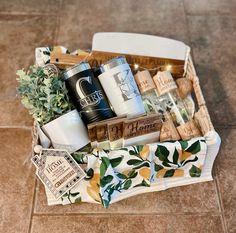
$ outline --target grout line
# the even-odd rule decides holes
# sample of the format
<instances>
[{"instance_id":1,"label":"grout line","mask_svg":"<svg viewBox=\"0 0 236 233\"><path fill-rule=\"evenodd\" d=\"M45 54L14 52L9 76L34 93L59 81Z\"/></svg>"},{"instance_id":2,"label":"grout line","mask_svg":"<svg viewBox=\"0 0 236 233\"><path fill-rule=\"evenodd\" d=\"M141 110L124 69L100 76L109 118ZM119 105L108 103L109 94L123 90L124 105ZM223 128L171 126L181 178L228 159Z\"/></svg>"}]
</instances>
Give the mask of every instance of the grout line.
<instances>
[{"instance_id":1,"label":"grout line","mask_svg":"<svg viewBox=\"0 0 236 233\"><path fill-rule=\"evenodd\" d=\"M63 6L63 0L60 0L58 12L57 16L56 27L54 38L54 46L57 45L58 45L58 36L60 31L61 21L61 14L60 14L62 6Z\"/></svg>"},{"instance_id":2,"label":"grout line","mask_svg":"<svg viewBox=\"0 0 236 233\"><path fill-rule=\"evenodd\" d=\"M217 175L215 175L214 180L216 181L214 182L216 187L219 205L220 210L221 214L222 222L224 228L224 232L227 233L228 231L226 221L224 214L224 210L223 203L222 199L221 192L219 184L219 180L217 176ZM215 172L216 174L217 174L217 172Z\"/></svg>"},{"instance_id":3,"label":"grout line","mask_svg":"<svg viewBox=\"0 0 236 233\"><path fill-rule=\"evenodd\" d=\"M193 57L191 46L190 47L191 43L191 36L189 28L189 24L187 15L187 11L185 5L184 0L182 0L183 8L184 12L184 16L187 30L187 35L190 48L191 51L190 52Z\"/></svg>"},{"instance_id":4,"label":"grout line","mask_svg":"<svg viewBox=\"0 0 236 233\"><path fill-rule=\"evenodd\" d=\"M10 11L8 12L0 12L0 16L26 16L30 17L35 16L57 16L57 14L52 14L48 12L49 13L39 12L40 13L36 12L22 12L14 11L10 12Z\"/></svg>"},{"instance_id":5,"label":"grout line","mask_svg":"<svg viewBox=\"0 0 236 233\"><path fill-rule=\"evenodd\" d=\"M0 126L0 129L19 129L32 130L32 127L34 126L16 126L12 125L14 126Z\"/></svg>"},{"instance_id":6,"label":"grout line","mask_svg":"<svg viewBox=\"0 0 236 233\"><path fill-rule=\"evenodd\" d=\"M213 124L214 126L214 128L219 129L236 129L236 125L221 125Z\"/></svg>"},{"instance_id":7,"label":"grout line","mask_svg":"<svg viewBox=\"0 0 236 233\"><path fill-rule=\"evenodd\" d=\"M30 217L30 221L28 231L28 233L31 233L32 223L32 221L34 213L35 202L36 196L36 190L37 180L35 177L34 188L33 197L31 210Z\"/></svg>"},{"instance_id":8,"label":"grout line","mask_svg":"<svg viewBox=\"0 0 236 233\"><path fill-rule=\"evenodd\" d=\"M223 16L232 17L236 17L234 13L215 13L217 12L213 13L208 14L210 13L187 13L186 11L186 15L191 17L192 15L193 17L197 16L195 17L200 16L211 17L215 17L220 16L218 17Z\"/></svg>"},{"instance_id":9,"label":"grout line","mask_svg":"<svg viewBox=\"0 0 236 233\"><path fill-rule=\"evenodd\" d=\"M218 216L222 215L218 212L204 212L195 213L197 212L170 213L155 213L151 212L147 213L140 213L118 212L107 212L109 213L103 212L95 212L97 213L91 212L86 212L88 213L82 212L84 213L34 213L34 216L39 217L45 217L43 216L52 217L56 217L65 216L63 217L70 216L93 216L103 216L116 215L121 216L125 215L130 216L168 216L186 216L184 215L193 216L208 216L209 214L212 216Z\"/></svg>"}]
</instances>

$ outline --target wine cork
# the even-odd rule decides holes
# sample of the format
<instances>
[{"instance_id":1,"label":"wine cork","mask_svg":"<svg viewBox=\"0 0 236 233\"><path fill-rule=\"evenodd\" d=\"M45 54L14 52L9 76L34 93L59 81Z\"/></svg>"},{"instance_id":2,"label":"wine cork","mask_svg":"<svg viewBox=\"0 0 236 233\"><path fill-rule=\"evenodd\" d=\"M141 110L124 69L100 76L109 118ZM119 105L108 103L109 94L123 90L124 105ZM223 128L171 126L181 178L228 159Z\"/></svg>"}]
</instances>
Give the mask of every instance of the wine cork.
<instances>
[{"instance_id":1,"label":"wine cork","mask_svg":"<svg viewBox=\"0 0 236 233\"><path fill-rule=\"evenodd\" d=\"M192 138L202 136L201 133L196 124L194 121L195 120L191 120L186 123L179 126L177 128L179 134L183 140L187 140Z\"/></svg>"},{"instance_id":2,"label":"wine cork","mask_svg":"<svg viewBox=\"0 0 236 233\"><path fill-rule=\"evenodd\" d=\"M192 81L186 78L180 78L176 80L177 86L178 86L178 90L179 94L182 99L186 98L188 94L190 94L193 88L193 86Z\"/></svg>"},{"instance_id":3,"label":"wine cork","mask_svg":"<svg viewBox=\"0 0 236 233\"><path fill-rule=\"evenodd\" d=\"M166 141L175 141L181 139L179 134L174 125L173 121L172 120L168 120L164 122L163 122L160 133L160 140L161 142Z\"/></svg>"}]
</instances>

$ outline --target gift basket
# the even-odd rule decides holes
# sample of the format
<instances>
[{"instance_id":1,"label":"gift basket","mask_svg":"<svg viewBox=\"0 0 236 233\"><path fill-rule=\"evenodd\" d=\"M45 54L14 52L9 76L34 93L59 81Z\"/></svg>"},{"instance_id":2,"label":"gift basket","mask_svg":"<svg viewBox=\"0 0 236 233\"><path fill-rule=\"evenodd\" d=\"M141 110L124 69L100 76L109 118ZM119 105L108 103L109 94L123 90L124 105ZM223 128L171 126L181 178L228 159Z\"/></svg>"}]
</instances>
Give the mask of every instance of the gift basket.
<instances>
[{"instance_id":1,"label":"gift basket","mask_svg":"<svg viewBox=\"0 0 236 233\"><path fill-rule=\"evenodd\" d=\"M19 85L18 91L24 105L32 115L35 120L33 132L33 154L32 161L35 165L37 175L44 184L49 205L87 202L101 204L106 208L113 203L138 194L163 190L173 187L185 185L212 180L212 167L220 146L220 138L212 124L190 54L190 48L181 42L161 37L129 33L96 33L93 38L92 49L88 51L78 50L72 53L62 46L35 48L36 63L26 72L22 70L17 71Z\"/></svg>"}]
</instances>

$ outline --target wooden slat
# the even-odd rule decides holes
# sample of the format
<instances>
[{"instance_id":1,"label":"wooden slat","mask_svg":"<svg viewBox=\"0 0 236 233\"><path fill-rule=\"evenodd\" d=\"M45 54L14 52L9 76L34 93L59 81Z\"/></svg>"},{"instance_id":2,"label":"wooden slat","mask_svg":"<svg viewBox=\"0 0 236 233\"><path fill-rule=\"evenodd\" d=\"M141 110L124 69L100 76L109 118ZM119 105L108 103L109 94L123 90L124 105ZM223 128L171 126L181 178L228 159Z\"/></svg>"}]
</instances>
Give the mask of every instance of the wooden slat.
<instances>
[{"instance_id":1,"label":"wooden slat","mask_svg":"<svg viewBox=\"0 0 236 233\"><path fill-rule=\"evenodd\" d=\"M50 62L56 65L60 68L67 68L83 61L87 61L92 67L96 67L109 60L115 57L120 56L125 56L127 61L130 65L132 70L134 68L134 64L138 64L140 67L140 69L147 69L150 71L151 75L155 75L158 70L162 71L167 69L168 66L171 67L171 72L174 78L178 78L183 76L184 70L184 62L186 61L180 60L171 59L152 57L136 55L114 53L98 51L92 51L92 53L88 54L75 55L55 53L52 52L51 55Z\"/></svg>"}]
</instances>

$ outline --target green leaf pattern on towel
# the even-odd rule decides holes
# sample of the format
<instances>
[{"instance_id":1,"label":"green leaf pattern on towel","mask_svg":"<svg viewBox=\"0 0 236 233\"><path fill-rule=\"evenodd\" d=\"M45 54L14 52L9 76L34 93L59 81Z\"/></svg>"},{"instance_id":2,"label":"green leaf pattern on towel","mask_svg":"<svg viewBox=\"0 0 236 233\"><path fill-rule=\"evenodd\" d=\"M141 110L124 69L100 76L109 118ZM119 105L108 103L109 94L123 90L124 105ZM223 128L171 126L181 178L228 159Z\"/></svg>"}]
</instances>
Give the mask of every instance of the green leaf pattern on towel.
<instances>
[{"instance_id":1,"label":"green leaf pattern on towel","mask_svg":"<svg viewBox=\"0 0 236 233\"><path fill-rule=\"evenodd\" d=\"M119 196L121 194L142 187L148 188L153 185L158 185L160 178L183 177L199 177L201 174L201 168L204 162L206 151L206 144L203 138L197 138L187 141L167 142L144 145L132 146L111 151L98 149L94 149L92 153L87 155L87 158L82 158L90 164L86 171L87 175L79 184L63 197L64 203L94 202L101 203L107 208L112 200Z\"/></svg>"}]
</instances>

